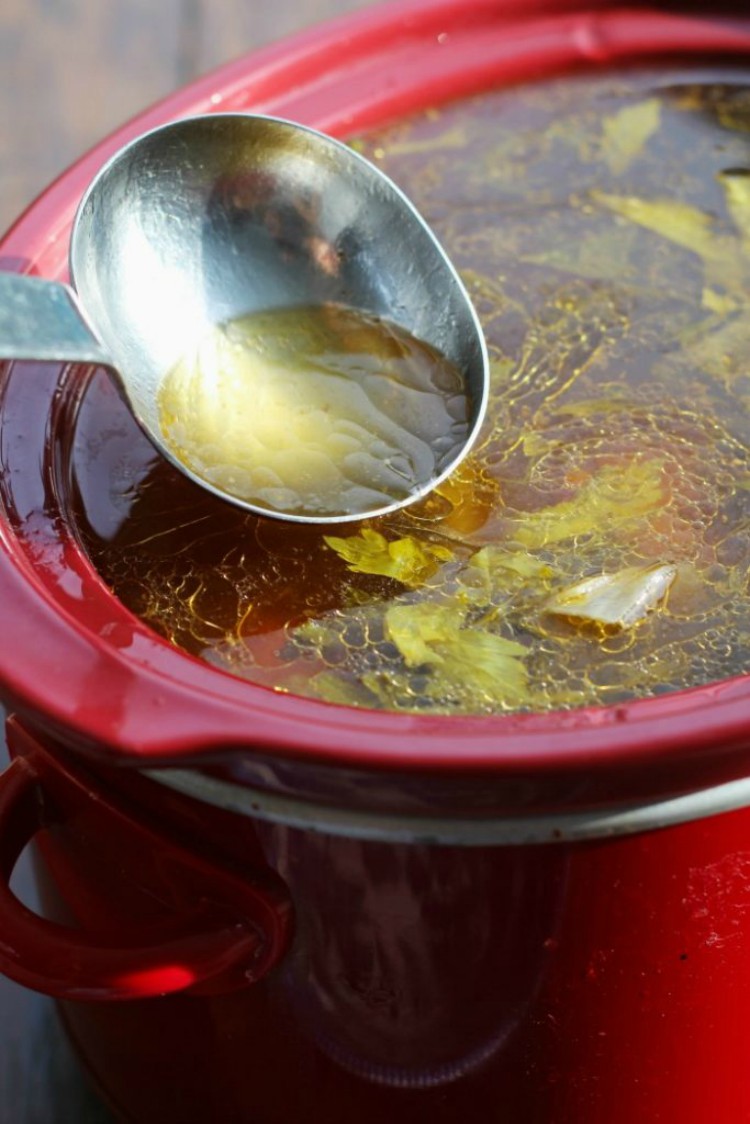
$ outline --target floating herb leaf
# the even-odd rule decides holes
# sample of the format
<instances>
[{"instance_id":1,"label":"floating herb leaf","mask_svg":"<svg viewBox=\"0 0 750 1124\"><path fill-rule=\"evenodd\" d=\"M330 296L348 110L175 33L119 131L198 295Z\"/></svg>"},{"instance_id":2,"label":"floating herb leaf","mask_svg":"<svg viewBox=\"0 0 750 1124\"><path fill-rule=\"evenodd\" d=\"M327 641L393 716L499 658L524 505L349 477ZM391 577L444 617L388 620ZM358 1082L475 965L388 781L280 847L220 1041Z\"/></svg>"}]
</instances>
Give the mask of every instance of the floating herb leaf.
<instances>
[{"instance_id":1,"label":"floating herb leaf","mask_svg":"<svg viewBox=\"0 0 750 1124\"><path fill-rule=\"evenodd\" d=\"M656 233L678 245L693 252L708 262L723 254L716 235L714 220L706 212L678 200L665 198L648 200L633 196L619 196L596 190L591 192L592 197L597 203L615 213Z\"/></svg>"},{"instance_id":2,"label":"floating herb leaf","mask_svg":"<svg viewBox=\"0 0 750 1124\"><path fill-rule=\"evenodd\" d=\"M628 106L603 119L601 151L602 157L612 173L618 175L623 174L641 153L651 136L658 130L660 122L660 102L655 98L650 98L634 105Z\"/></svg>"},{"instance_id":3,"label":"floating herb leaf","mask_svg":"<svg viewBox=\"0 0 750 1124\"><path fill-rule=\"evenodd\" d=\"M462 587L494 603L499 596L512 593L523 587L531 586L544 589L544 584L553 574L553 570L544 562L523 550L512 551L498 545L488 545L477 551L461 572Z\"/></svg>"},{"instance_id":4,"label":"floating herb leaf","mask_svg":"<svg viewBox=\"0 0 750 1124\"><path fill-rule=\"evenodd\" d=\"M408 586L418 586L437 571L441 563L451 560L453 555L450 549L430 542L420 542L413 538L407 537L389 541L381 534L369 528L363 528L359 534L346 538L324 536L324 542L345 561L350 571L392 578Z\"/></svg>"},{"instance_id":5,"label":"floating herb leaf","mask_svg":"<svg viewBox=\"0 0 750 1124\"><path fill-rule=\"evenodd\" d=\"M528 653L524 645L488 631L464 626L462 613L453 605L442 605L429 602L392 605L385 616L386 634L398 648L408 667L423 667L429 671L424 686L424 695L438 699L448 699L465 704L472 700L481 707L489 704L510 706L522 704L527 694L528 673L521 659Z\"/></svg>"},{"instance_id":6,"label":"floating herb leaf","mask_svg":"<svg viewBox=\"0 0 750 1124\"><path fill-rule=\"evenodd\" d=\"M742 168L724 170L717 176L724 191L728 210L743 240L746 252L750 247L750 169Z\"/></svg>"},{"instance_id":7,"label":"floating herb leaf","mask_svg":"<svg viewBox=\"0 0 750 1124\"><path fill-rule=\"evenodd\" d=\"M573 498L544 509L526 514L509 530L509 537L529 550L534 550L569 539L606 531L610 533L632 524L666 503L665 486L662 480L662 462L655 458L631 460L621 465L609 465L603 468L584 484Z\"/></svg>"}]
</instances>

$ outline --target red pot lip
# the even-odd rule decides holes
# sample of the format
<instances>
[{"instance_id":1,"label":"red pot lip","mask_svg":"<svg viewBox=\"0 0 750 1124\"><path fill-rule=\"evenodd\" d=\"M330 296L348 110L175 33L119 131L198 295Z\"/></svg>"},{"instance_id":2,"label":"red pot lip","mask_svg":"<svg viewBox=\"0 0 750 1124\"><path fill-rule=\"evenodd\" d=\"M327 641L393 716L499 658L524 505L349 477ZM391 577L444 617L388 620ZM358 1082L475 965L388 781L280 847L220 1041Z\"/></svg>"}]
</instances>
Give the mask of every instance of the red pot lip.
<instances>
[{"instance_id":1,"label":"red pot lip","mask_svg":"<svg viewBox=\"0 0 750 1124\"><path fill-rule=\"evenodd\" d=\"M623 705L551 713L482 717L408 715L356 710L274 692L233 678L175 650L140 624L113 598L67 533L60 531L54 564L69 566L87 593L74 603L59 595L60 580L47 581L11 527L0 523L0 596L13 646L0 649L0 677L7 700L43 728L81 750L123 763L183 765L236 750L279 754L334 765L405 772L562 773L686 765L713 749L726 775L737 775L739 753L750 743L749 676ZM167 98L116 131L68 170L24 213L0 244L0 268L64 277L67 236L80 196L100 164L131 138L170 119L201 112L249 110L287 116L340 135L424 104L430 65L437 74L433 88L440 99L479 90L494 72L512 78L581 64L675 54L750 54L750 19L691 16L689 0L670 15L657 8L619 9L606 0L589 0L584 11L571 0L400 0L361 10L241 58ZM382 93L383 75L371 63L408 58L422 75L400 76L391 90ZM332 95L346 74L356 97L346 106ZM451 41L455 45L454 62L439 53ZM112 640L124 628L128 639Z\"/></svg>"}]
</instances>

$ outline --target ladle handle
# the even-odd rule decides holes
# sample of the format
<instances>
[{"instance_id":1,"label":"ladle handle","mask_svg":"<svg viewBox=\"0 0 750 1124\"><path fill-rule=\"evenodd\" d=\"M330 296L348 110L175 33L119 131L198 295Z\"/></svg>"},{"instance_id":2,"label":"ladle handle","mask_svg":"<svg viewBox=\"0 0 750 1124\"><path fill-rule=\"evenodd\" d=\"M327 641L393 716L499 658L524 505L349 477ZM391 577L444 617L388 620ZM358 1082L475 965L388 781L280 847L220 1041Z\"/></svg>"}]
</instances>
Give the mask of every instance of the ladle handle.
<instances>
[{"instance_id":1,"label":"ladle handle","mask_svg":"<svg viewBox=\"0 0 750 1124\"><path fill-rule=\"evenodd\" d=\"M65 284L20 274L0 272L0 359L91 363L112 366L112 360L86 321L73 290Z\"/></svg>"},{"instance_id":2,"label":"ladle handle","mask_svg":"<svg viewBox=\"0 0 750 1124\"><path fill-rule=\"evenodd\" d=\"M188 849L150 825L77 768L56 758L12 718L7 726L13 761L0 777L0 972L24 986L64 1000L119 1000L152 997L187 990L205 995L232 991L261 979L281 959L288 944L292 907L282 881L268 871L235 871ZM51 837L41 841L54 892L81 928L48 921L26 907L10 889L10 879L18 857L37 832ZM138 901L147 920L138 916Z\"/></svg>"}]
</instances>

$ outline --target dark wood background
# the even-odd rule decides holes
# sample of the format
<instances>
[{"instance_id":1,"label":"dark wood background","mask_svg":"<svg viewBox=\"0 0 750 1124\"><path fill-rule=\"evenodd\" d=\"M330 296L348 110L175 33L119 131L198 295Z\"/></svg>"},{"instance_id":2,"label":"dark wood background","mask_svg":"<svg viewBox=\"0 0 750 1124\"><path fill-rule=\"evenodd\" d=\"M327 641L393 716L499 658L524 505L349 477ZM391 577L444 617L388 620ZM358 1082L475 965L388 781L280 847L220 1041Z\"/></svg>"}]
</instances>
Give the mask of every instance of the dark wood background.
<instances>
[{"instance_id":1,"label":"dark wood background","mask_svg":"<svg viewBox=\"0 0 750 1124\"><path fill-rule=\"evenodd\" d=\"M32 199L83 152L137 112L197 76L230 59L309 25L366 5L367 0L0 0L0 231L4 231ZM110 1124L111 1118L90 1090L63 1037L51 1001L23 989L0 977L0 1124ZM13 886L32 905L34 896L29 867L23 860ZM5 765L5 750L0 737L0 769Z\"/></svg>"}]
</instances>

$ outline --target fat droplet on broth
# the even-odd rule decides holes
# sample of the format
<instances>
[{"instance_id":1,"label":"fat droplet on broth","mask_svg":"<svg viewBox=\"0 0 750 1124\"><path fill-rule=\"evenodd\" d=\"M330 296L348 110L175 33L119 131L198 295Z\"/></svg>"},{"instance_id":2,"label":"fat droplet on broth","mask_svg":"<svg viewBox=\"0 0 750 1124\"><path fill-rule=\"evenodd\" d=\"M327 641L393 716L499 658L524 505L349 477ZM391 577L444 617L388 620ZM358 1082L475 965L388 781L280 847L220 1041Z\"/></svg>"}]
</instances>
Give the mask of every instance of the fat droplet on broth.
<instances>
[{"instance_id":1,"label":"fat droplet on broth","mask_svg":"<svg viewBox=\"0 0 750 1124\"><path fill-rule=\"evenodd\" d=\"M177 458L201 478L239 499L287 514L319 517L358 514L408 499L437 477L465 442L468 432L469 405L460 372L440 353L393 323L340 305L323 305L250 314L213 328L192 352L184 356L165 376L159 392L160 423L166 444Z\"/></svg>"}]
</instances>

